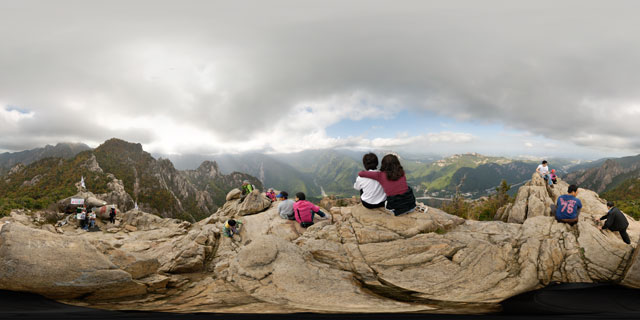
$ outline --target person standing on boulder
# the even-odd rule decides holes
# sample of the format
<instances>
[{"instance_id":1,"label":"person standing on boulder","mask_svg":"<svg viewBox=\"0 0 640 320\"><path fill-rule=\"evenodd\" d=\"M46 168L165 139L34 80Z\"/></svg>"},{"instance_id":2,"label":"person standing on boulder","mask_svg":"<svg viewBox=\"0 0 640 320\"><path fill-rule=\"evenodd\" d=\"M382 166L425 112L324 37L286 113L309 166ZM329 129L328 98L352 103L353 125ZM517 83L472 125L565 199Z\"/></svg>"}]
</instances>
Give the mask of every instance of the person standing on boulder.
<instances>
[{"instance_id":1,"label":"person standing on boulder","mask_svg":"<svg viewBox=\"0 0 640 320\"><path fill-rule=\"evenodd\" d=\"M615 207L612 201L607 202L608 213L604 216L599 219L602 220L606 220L604 224L600 229L603 230L608 229L612 231L618 231L622 239L625 243L630 244L631 242L628 234L626 230L629 224L625 216L619 209Z\"/></svg>"},{"instance_id":2,"label":"person standing on boulder","mask_svg":"<svg viewBox=\"0 0 640 320\"><path fill-rule=\"evenodd\" d=\"M289 220L295 220L294 209L294 201L289 199L288 198L288 193L285 191L281 191L275 198L282 201L278 204L277 210L281 218Z\"/></svg>"},{"instance_id":3,"label":"person standing on boulder","mask_svg":"<svg viewBox=\"0 0 640 320\"><path fill-rule=\"evenodd\" d=\"M109 219L110 223L114 224L115 223L116 211L115 207L112 207L109 214Z\"/></svg>"},{"instance_id":4,"label":"person standing on boulder","mask_svg":"<svg viewBox=\"0 0 640 320\"><path fill-rule=\"evenodd\" d=\"M371 209L383 207L385 206L386 196L385 192L380 183L374 179L366 178L358 176L355 181L354 188L355 189L360 191L362 205L367 208ZM379 172L377 169L378 165L378 157L373 153L368 153L363 156L363 164L366 171Z\"/></svg>"},{"instance_id":5,"label":"person standing on boulder","mask_svg":"<svg viewBox=\"0 0 640 320\"><path fill-rule=\"evenodd\" d=\"M304 228L306 228L314 224L313 220L316 213L321 217L325 219L327 218L324 212L321 211L319 207L310 202L306 200L306 195L302 192L298 192L296 195L296 201L293 205L293 209L295 218L298 223Z\"/></svg>"},{"instance_id":6,"label":"person standing on boulder","mask_svg":"<svg viewBox=\"0 0 640 320\"><path fill-rule=\"evenodd\" d=\"M96 218L96 213L92 211L89 214L88 212L89 222L89 228L87 229L93 229L95 228Z\"/></svg>"},{"instance_id":7,"label":"person standing on boulder","mask_svg":"<svg viewBox=\"0 0 640 320\"><path fill-rule=\"evenodd\" d=\"M383 157L381 164L380 172L372 171L361 171L357 174L361 177L372 179L378 181L381 185L387 197L386 204L386 208L396 216L412 212L416 207L416 200L412 190L407 183L405 173L396 155L388 154Z\"/></svg>"},{"instance_id":8,"label":"person standing on boulder","mask_svg":"<svg viewBox=\"0 0 640 320\"><path fill-rule=\"evenodd\" d=\"M84 215L83 229L86 231L90 230L89 229L90 217L88 213L87 215L87 210L83 208L83 217Z\"/></svg>"},{"instance_id":9,"label":"person standing on boulder","mask_svg":"<svg viewBox=\"0 0 640 320\"><path fill-rule=\"evenodd\" d=\"M581 200L577 198L578 191L578 187L575 185L570 185L568 188L568 194L560 196L557 201L555 211L556 220L560 222L568 223L572 226L578 222L580 210L581 210L582 206Z\"/></svg>"},{"instance_id":10,"label":"person standing on boulder","mask_svg":"<svg viewBox=\"0 0 640 320\"><path fill-rule=\"evenodd\" d=\"M77 210L76 219L77 219L79 223L79 227L82 229L85 229L86 218L86 214L83 210L82 207L78 207Z\"/></svg>"}]
</instances>

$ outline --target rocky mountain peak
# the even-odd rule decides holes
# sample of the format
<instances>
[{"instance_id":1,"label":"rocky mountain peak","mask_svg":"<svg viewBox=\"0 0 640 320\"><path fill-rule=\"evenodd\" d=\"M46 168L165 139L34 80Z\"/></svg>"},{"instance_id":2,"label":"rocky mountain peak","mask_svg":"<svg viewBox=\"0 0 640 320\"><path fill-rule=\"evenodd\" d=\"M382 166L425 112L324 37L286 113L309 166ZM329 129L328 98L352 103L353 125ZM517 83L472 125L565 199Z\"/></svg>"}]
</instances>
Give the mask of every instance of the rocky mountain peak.
<instances>
[{"instance_id":1,"label":"rocky mountain peak","mask_svg":"<svg viewBox=\"0 0 640 320\"><path fill-rule=\"evenodd\" d=\"M145 153L140 143L133 143L129 142L116 138L111 138L96 148L96 151L116 151L130 153Z\"/></svg>"},{"instance_id":2,"label":"rocky mountain peak","mask_svg":"<svg viewBox=\"0 0 640 320\"><path fill-rule=\"evenodd\" d=\"M218 165L217 162L213 161L205 160L196 170L196 171L207 176L211 177L215 177L220 175L221 173Z\"/></svg>"}]
</instances>

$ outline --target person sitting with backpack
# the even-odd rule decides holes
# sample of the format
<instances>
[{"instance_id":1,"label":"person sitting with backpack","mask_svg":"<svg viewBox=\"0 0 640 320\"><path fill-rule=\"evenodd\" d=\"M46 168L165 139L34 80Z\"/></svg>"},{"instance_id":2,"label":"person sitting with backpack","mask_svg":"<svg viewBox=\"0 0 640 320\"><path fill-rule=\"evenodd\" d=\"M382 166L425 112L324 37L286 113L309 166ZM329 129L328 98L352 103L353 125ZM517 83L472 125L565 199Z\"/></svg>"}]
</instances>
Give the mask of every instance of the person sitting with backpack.
<instances>
[{"instance_id":1,"label":"person sitting with backpack","mask_svg":"<svg viewBox=\"0 0 640 320\"><path fill-rule=\"evenodd\" d=\"M622 212L616 207L612 201L607 202L608 213L604 216L599 219L602 220L607 220L601 228L602 231L608 229L612 231L618 231L623 241L627 244L631 244L629 236L626 230L629 224L626 218Z\"/></svg>"},{"instance_id":2,"label":"person sitting with backpack","mask_svg":"<svg viewBox=\"0 0 640 320\"><path fill-rule=\"evenodd\" d=\"M310 202L306 200L306 195L302 192L297 192L296 195L296 201L293 205L294 215L297 222L304 228L306 228L314 224L313 220L316 213L325 220L327 217L324 212L321 211L319 207Z\"/></svg>"},{"instance_id":3,"label":"person sitting with backpack","mask_svg":"<svg viewBox=\"0 0 640 320\"><path fill-rule=\"evenodd\" d=\"M380 172L374 171L361 171L357 174L361 177L372 179L379 182L387 195L386 208L396 216L412 212L416 207L416 200L412 190L407 183L405 173L398 159L395 155L389 154L383 157L381 164Z\"/></svg>"}]
</instances>

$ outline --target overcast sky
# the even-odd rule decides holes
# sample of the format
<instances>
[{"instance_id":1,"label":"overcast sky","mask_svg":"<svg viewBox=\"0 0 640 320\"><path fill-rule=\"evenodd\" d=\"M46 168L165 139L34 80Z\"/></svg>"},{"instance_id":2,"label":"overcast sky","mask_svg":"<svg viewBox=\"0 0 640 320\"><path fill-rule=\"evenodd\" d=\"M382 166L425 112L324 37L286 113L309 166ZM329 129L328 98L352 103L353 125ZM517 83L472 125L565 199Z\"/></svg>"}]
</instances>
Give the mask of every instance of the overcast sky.
<instances>
[{"instance_id":1,"label":"overcast sky","mask_svg":"<svg viewBox=\"0 0 640 320\"><path fill-rule=\"evenodd\" d=\"M143 144L146 150L158 153L211 153L253 151L290 152L313 148L341 147L363 149L388 149L430 153L477 152L498 155L548 155L591 158L640 153L640 80L639 1L510 1L63 1L0 1L0 150L21 150L64 141L79 141L95 146L112 136Z\"/></svg>"}]
</instances>

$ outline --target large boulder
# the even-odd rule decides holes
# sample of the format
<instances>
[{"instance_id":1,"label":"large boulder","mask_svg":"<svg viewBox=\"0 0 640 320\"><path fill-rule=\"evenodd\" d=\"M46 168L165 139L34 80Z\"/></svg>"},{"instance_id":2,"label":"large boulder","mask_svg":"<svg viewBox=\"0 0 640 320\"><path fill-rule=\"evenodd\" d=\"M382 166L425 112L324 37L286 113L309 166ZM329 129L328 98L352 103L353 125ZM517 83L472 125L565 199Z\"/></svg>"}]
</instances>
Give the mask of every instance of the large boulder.
<instances>
[{"instance_id":1,"label":"large boulder","mask_svg":"<svg viewBox=\"0 0 640 320\"><path fill-rule=\"evenodd\" d=\"M219 217L228 217L252 215L264 211L271 206L273 202L257 190L255 190L243 197L239 189L232 189L227 195L227 201L219 211L215 214Z\"/></svg>"},{"instance_id":2,"label":"large boulder","mask_svg":"<svg viewBox=\"0 0 640 320\"><path fill-rule=\"evenodd\" d=\"M96 215L97 218L105 220L109 220L111 211L112 208L116 210L116 217L121 215L123 213L114 205L102 205L104 206L95 207L91 209Z\"/></svg>"},{"instance_id":3,"label":"large boulder","mask_svg":"<svg viewBox=\"0 0 640 320\"><path fill-rule=\"evenodd\" d=\"M124 213L117 212L117 217L119 217L124 225L129 225L134 227L138 230L152 230L166 228L170 229L177 228L185 230L192 224L187 221L184 221L176 219L164 218L138 210L131 210Z\"/></svg>"},{"instance_id":4,"label":"large boulder","mask_svg":"<svg viewBox=\"0 0 640 320\"><path fill-rule=\"evenodd\" d=\"M242 202L238 204L237 209L237 215L242 216L249 215L264 211L266 209L272 204L271 200L269 199L257 190L254 190L246 196Z\"/></svg>"},{"instance_id":5,"label":"large boulder","mask_svg":"<svg viewBox=\"0 0 640 320\"><path fill-rule=\"evenodd\" d=\"M420 306L384 299L370 294L351 280L352 274L346 271L332 268L327 265L319 263L313 263L301 248L283 239L273 236L263 236L256 239L241 249L231 263L232 281L258 299L276 304L290 305L310 310L324 311L357 312L368 312L372 309L401 312L433 309L426 306Z\"/></svg>"},{"instance_id":6,"label":"large boulder","mask_svg":"<svg viewBox=\"0 0 640 320\"><path fill-rule=\"evenodd\" d=\"M145 294L147 290L145 286L134 281L129 273L120 269L86 240L80 238L57 235L46 231L30 228L17 223L11 223L3 225L0 236L0 289L7 290L34 292L48 297L68 299L82 297L108 299Z\"/></svg>"},{"instance_id":7,"label":"large boulder","mask_svg":"<svg viewBox=\"0 0 640 320\"><path fill-rule=\"evenodd\" d=\"M124 186L123 181L116 178L112 174L108 174L108 177L112 179L107 185L109 192L102 194L97 195L98 198L105 201L107 204L115 205L119 208L126 211L134 208L135 203L132 197L126 191Z\"/></svg>"},{"instance_id":8,"label":"large boulder","mask_svg":"<svg viewBox=\"0 0 640 320\"><path fill-rule=\"evenodd\" d=\"M522 223L528 218L538 216L551 216L551 205L555 203L553 194L553 190L564 189L566 190L565 183L561 181L552 188L536 173L534 173L531 180L519 189L514 203L508 205L497 212L496 220L500 220L513 223Z\"/></svg>"},{"instance_id":9,"label":"large boulder","mask_svg":"<svg viewBox=\"0 0 640 320\"><path fill-rule=\"evenodd\" d=\"M105 205L108 203L105 201L100 199L90 192L78 192L76 195L60 200L57 204L59 211L64 212L71 212L75 210L80 205L76 204L71 204L72 199L84 199L84 206L89 209L96 207L100 207Z\"/></svg>"},{"instance_id":10,"label":"large boulder","mask_svg":"<svg viewBox=\"0 0 640 320\"><path fill-rule=\"evenodd\" d=\"M241 198L242 194L242 192L240 189L236 188L228 192L228 193L226 196L226 201L230 201L232 200Z\"/></svg>"}]
</instances>

